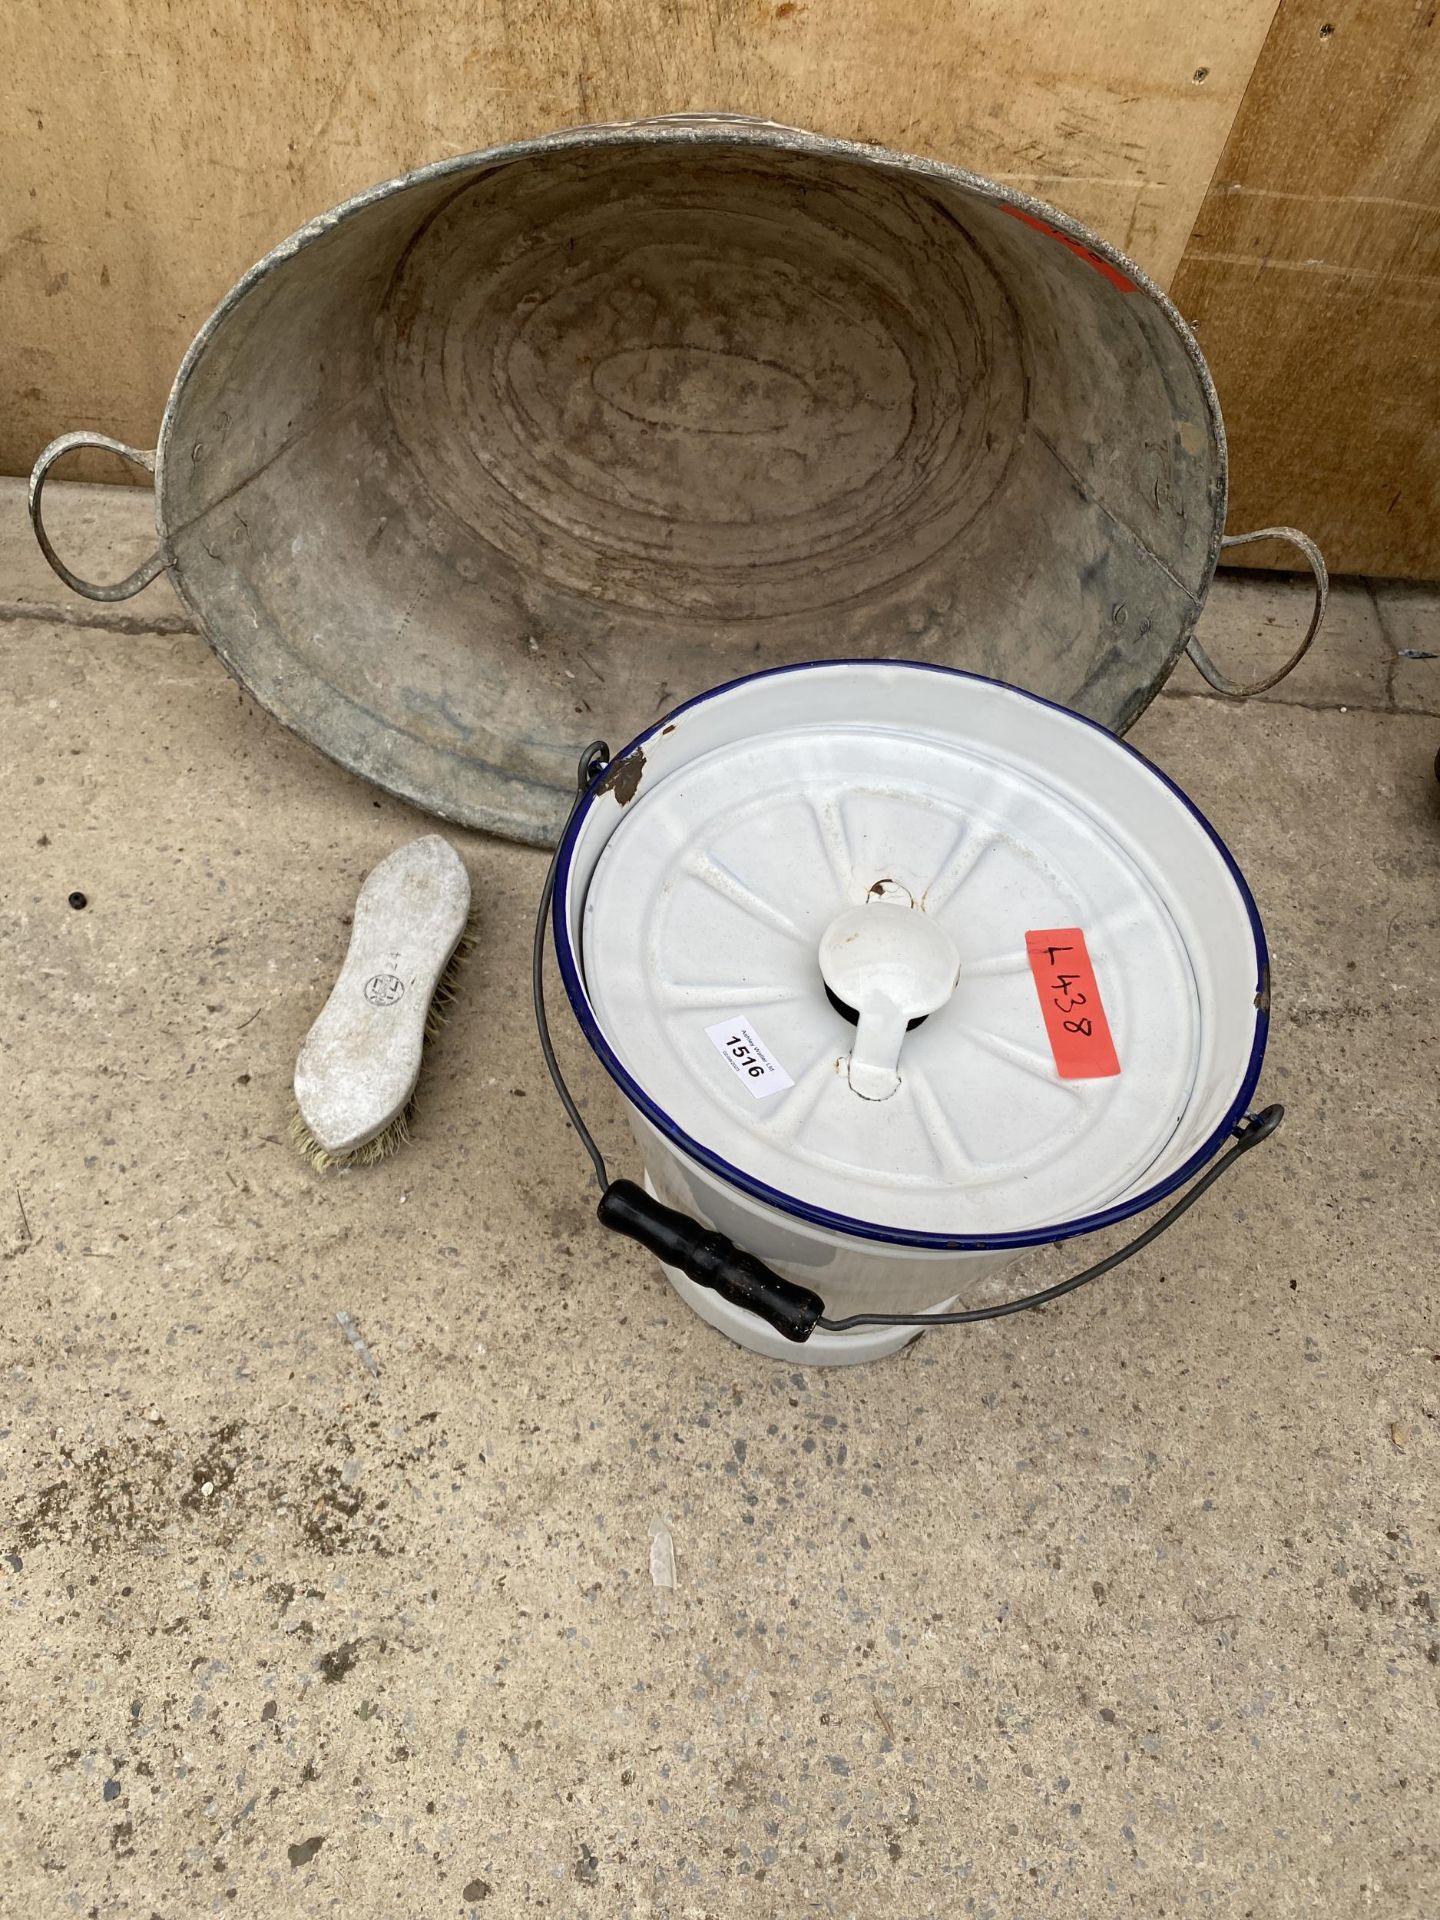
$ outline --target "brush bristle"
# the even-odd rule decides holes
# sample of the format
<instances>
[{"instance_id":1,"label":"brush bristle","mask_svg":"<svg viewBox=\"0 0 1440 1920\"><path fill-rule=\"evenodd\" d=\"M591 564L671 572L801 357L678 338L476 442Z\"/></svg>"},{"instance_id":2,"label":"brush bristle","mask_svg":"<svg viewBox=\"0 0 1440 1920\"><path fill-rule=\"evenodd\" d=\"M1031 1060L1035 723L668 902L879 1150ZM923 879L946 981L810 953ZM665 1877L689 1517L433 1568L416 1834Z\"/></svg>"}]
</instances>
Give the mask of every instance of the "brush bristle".
<instances>
[{"instance_id":1,"label":"brush bristle","mask_svg":"<svg viewBox=\"0 0 1440 1920\"><path fill-rule=\"evenodd\" d=\"M476 938L472 921L468 922L439 977L426 1014L425 1033L427 1039L434 1038L444 1025L448 1009L456 995L459 976L476 946Z\"/></svg>"},{"instance_id":2,"label":"brush bristle","mask_svg":"<svg viewBox=\"0 0 1440 1920\"><path fill-rule=\"evenodd\" d=\"M331 1153L314 1136L297 1104L293 1109L289 1127L290 1137L297 1149L318 1172L373 1165L391 1156L410 1140L410 1127L416 1104L413 1097L400 1114L376 1135L347 1152Z\"/></svg>"},{"instance_id":3,"label":"brush bristle","mask_svg":"<svg viewBox=\"0 0 1440 1920\"><path fill-rule=\"evenodd\" d=\"M370 1139L345 1152L332 1154L315 1137L296 1103L288 1128L290 1137L299 1152L317 1172L374 1165L392 1156L411 1140L410 1127L417 1109L414 1094L396 1117ZM424 1030L426 1041L434 1038L445 1024L446 1012L455 997L459 975L476 946L473 917L462 932L439 977L427 1011Z\"/></svg>"}]
</instances>

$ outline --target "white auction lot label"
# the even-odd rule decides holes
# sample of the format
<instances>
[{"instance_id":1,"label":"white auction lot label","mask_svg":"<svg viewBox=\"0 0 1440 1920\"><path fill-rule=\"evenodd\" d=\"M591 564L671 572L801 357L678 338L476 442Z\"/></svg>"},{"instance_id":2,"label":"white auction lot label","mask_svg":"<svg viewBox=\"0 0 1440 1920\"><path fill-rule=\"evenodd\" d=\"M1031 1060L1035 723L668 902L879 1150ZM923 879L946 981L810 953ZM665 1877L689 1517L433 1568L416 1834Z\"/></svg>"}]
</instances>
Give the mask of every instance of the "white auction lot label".
<instances>
[{"instance_id":1,"label":"white auction lot label","mask_svg":"<svg viewBox=\"0 0 1440 1920\"><path fill-rule=\"evenodd\" d=\"M712 1042L725 1057L734 1071L744 1081L753 1098L764 1099L794 1086L793 1080L747 1020L737 1018L707 1026L705 1031Z\"/></svg>"}]
</instances>

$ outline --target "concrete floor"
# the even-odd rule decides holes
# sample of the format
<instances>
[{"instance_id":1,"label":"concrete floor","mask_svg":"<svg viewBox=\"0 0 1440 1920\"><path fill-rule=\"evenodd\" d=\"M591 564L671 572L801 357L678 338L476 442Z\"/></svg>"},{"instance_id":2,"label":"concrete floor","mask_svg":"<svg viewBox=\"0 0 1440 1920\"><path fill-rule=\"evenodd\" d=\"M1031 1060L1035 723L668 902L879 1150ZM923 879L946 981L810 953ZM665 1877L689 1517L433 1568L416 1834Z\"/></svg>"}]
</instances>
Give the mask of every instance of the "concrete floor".
<instances>
[{"instance_id":1,"label":"concrete floor","mask_svg":"<svg viewBox=\"0 0 1440 1920\"><path fill-rule=\"evenodd\" d=\"M1439 660L1437 595L1343 583L1316 656L1268 699L1229 706L1183 665L1134 736L1208 811L1252 879L1275 951L1275 1018L1263 1094L1289 1107L1282 1133L1147 1256L1047 1313L923 1339L900 1361L818 1374L746 1356L689 1316L642 1257L594 1226L583 1164L546 1088L521 987L540 856L457 834L483 904L479 951L429 1065L415 1142L379 1171L317 1178L284 1141L295 1049L334 977L361 874L426 823L323 761L237 693L162 586L113 610L70 599L32 554L15 486L0 499L4 1056L9 1118L0 1147L0 1571L1 1909L13 1915L714 1916L1336 1915L1424 1916L1440 1909L1436 1460L1440 1444L1440 1337L1435 1320ZM1205 638L1233 668L1281 656L1303 605L1289 582L1222 578ZM56 521L97 569L145 546L145 497L54 489ZM624 1164L614 1099L566 1046ZM651 1583L655 1528L673 1536L677 1587ZM350 1315L376 1371L340 1330Z\"/></svg>"}]
</instances>

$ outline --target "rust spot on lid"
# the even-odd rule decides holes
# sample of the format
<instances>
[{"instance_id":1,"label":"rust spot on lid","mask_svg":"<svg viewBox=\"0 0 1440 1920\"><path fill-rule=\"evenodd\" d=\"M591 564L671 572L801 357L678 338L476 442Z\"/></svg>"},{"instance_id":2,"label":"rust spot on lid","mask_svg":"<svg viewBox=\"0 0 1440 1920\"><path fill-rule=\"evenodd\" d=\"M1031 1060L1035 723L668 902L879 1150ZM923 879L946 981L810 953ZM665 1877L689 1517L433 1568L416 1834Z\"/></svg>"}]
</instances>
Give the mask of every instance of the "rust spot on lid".
<instances>
[{"instance_id":1,"label":"rust spot on lid","mask_svg":"<svg viewBox=\"0 0 1440 1920\"><path fill-rule=\"evenodd\" d=\"M1267 965L1262 972L1256 994L1254 1003L1257 1010L1268 1014L1271 1002L1270 979L1270 971Z\"/></svg>"},{"instance_id":2,"label":"rust spot on lid","mask_svg":"<svg viewBox=\"0 0 1440 1920\"><path fill-rule=\"evenodd\" d=\"M662 730L662 737L671 733L675 730L675 723L669 723Z\"/></svg>"},{"instance_id":3,"label":"rust spot on lid","mask_svg":"<svg viewBox=\"0 0 1440 1920\"><path fill-rule=\"evenodd\" d=\"M613 792L622 807L629 803L638 789L644 771L645 757L642 749L636 748L633 753L626 756L611 767L602 780L598 791L602 793Z\"/></svg>"}]
</instances>

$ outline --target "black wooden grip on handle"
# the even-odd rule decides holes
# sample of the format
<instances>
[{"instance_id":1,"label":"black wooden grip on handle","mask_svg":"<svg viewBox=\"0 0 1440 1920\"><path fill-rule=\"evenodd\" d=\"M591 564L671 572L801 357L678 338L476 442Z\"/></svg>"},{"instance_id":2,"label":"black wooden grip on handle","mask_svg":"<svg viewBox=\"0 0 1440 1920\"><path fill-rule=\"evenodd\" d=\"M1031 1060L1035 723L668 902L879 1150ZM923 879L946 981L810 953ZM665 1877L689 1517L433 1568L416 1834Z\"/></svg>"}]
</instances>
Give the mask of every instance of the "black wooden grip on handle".
<instances>
[{"instance_id":1,"label":"black wooden grip on handle","mask_svg":"<svg viewBox=\"0 0 1440 1920\"><path fill-rule=\"evenodd\" d=\"M602 1224L637 1241L666 1264L677 1268L698 1285L716 1291L723 1299L760 1317L792 1342L806 1342L825 1306L817 1294L781 1278L762 1262L734 1246L727 1237L658 1202L635 1183L624 1179L611 1182L602 1195L597 1211Z\"/></svg>"}]
</instances>

